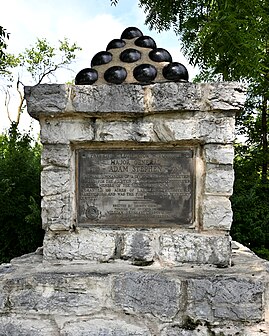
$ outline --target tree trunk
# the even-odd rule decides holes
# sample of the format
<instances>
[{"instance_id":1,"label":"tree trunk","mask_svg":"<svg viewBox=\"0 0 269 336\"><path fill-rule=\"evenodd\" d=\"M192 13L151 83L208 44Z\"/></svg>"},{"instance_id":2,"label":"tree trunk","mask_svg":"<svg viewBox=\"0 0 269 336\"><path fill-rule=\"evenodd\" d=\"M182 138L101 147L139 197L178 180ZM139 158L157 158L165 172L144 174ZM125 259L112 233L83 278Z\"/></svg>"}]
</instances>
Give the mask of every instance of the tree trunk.
<instances>
[{"instance_id":1,"label":"tree trunk","mask_svg":"<svg viewBox=\"0 0 269 336\"><path fill-rule=\"evenodd\" d=\"M263 96L262 101L262 155L263 153L262 162L262 182L263 184L267 183L268 165L268 135L267 116L268 102L267 97Z\"/></svg>"}]
</instances>

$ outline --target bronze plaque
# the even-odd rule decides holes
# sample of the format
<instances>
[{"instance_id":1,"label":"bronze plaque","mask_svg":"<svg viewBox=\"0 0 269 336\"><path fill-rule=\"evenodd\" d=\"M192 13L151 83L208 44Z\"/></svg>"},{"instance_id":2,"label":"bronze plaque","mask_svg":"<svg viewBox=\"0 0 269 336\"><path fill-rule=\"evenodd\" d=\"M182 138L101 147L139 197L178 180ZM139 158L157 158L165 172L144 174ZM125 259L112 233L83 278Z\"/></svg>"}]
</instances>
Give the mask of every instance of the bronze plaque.
<instances>
[{"instance_id":1,"label":"bronze plaque","mask_svg":"<svg viewBox=\"0 0 269 336\"><path fill-rule=\"evenodd\" d=\"M101 225L121 226L126 225L141 226L145 227L150 226L188 225L192 223L193 219L194 195L193 149L182 149L167 150L147 149L124 150L114 149L109 150L91 149L77 149L77 186L78 190L77 197L78 221L79 226Z\"/></svg>"}]
</instances>

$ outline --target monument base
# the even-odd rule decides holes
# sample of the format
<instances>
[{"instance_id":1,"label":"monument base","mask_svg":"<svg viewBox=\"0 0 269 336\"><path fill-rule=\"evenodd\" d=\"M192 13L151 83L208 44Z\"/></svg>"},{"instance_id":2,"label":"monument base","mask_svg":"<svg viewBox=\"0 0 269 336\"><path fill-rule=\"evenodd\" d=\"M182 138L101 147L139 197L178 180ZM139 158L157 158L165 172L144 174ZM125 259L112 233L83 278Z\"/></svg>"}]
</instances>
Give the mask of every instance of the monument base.
<instances>
[{"instance_id":1,"label":"monument base","mask_svg":"<svg viewBox=\"0 0 269 336\"><path fill-rule=\"evenodd\" d=\"M163 267L156 261L149 266L136 266L127 261L113 261L102 263L94 261L63 261L56 263L44 261L41 251L11 260L10 264L0 265L0 335L41 336L64 336L82 335L99 336L104 335L131 336L213 336L223 336L234 335L243 336L258 335L263 336L269 333L268 281L269 262L259 258L240 244L233 243L232 266L225 268L206 265L194 265L184 264L172 267Z\"/></svg>"}]
</instances>

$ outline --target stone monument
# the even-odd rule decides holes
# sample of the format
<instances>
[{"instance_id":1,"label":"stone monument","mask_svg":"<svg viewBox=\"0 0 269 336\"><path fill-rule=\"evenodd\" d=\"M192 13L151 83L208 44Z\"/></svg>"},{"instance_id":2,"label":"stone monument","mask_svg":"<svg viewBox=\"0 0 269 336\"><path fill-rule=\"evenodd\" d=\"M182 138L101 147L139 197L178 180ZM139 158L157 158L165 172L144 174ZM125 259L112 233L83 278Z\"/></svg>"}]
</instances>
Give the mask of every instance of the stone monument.
<instances>
[{"instance_id":1,"label":"stone monument","mask_svg":"<svg viewBox=\"0 0 269 336\"><path fill-rule=\"evenodd\" d=\"M74 85L42 85L26 88L27 107L31 116L39 120L41 128L42 156L42 221L45 234L43 249L14 260L9 264L0 266L0 335L85 335L96 336L106 335L191 336L265 335L268 331L268 262L261 260L240 244L234 243L232 250L229 232L232 222L232 211L229 198L232 193L234 175L233 171L235 116L243 107L245 96L244 86L233 82L197 84L189 83L187 69L181 64L173 61L168 51L157 47L155 41L135 27L129 27L122 34L121 38L112 40L105 51L98 52L92 59L91 68L83 69L77 74Z\"/></svg>"}]
</instances>

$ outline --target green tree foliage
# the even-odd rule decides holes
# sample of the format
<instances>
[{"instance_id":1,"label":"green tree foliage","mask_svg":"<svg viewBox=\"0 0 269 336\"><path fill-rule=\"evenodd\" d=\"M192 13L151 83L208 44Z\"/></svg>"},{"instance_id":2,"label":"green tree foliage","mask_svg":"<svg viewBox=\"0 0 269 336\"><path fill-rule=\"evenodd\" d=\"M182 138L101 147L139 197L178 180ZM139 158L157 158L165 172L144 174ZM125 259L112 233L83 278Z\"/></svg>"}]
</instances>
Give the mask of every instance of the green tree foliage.
<instances>
[{"instance_id":1,"label":"green tree foliage","mask_svg":"<svg viewBox=\"0 0 269 336\"><path fill-rule=\"evenodd\" d=\"M6 57L5 52L6 47L7 49L7 44L6 40L9 38L9 34L6 31L1 25L0 28L0 74L4 72L5 68L5 59Z\"/></svg>"},{"instance_id":2,"label":"green tree foliage","mask_svg":"<svg viewBox=\"0 0 269 336\"><path fill-rule=\"evenodd\" d=\"M50 45L46 39L38 39L33 47L26 48L25 51L17 55L6 53L2 65L2 74L5 79L6 105L7 111L11 124L8 134L4 134L0 135L0 247L0 263L9 261L12 258L30 252L34 251L37 247L42 245L43 237L43 232L41 228L40 205L40 174L41 170L40 161L40 145L33 140L28 133L21 133L17 130L21 114L25 107L24 86L24 76L29 79L29 74L34 85L38 85L56 74L57 69L67 68L76 57L76 52L81 49L75 43L71 45L67 39L60 41L57 48ZM13 123L9 113L9 103L10 91L16 89L19 98L18 102L17 117Z\"/></svg>"},{"instance_id":3,"label":"green tree foliage","mask_svg":"<svg viewBox=\"0 0 269 336\"><path fill-rule=\"evenodd\" d=\"M40 174L41 170L40 159L40 145L32 140L29 134L22 134L18 132L16 124L12 124L8 134L0 135L0 228L0 263L7 262L12 258L35 250L38 246L42 246L43 232L41 228L40 207Z\"/></svg>"},{"instance_id":4,"label":"green tree foliage","mask_svg":"<svg viewBox=\"0 0 269 336\"><path fill-rule=\"evenodd\" d=\"M249 247L262 257L269 260L269 196L268 198L269 192L268 184L264 184L262 181L259 169L260 154L254 146L249 147L248 145L237 145L235 161L235 176L234 193L231 199L234 214L233 223L231 234L234 239Z\"/></svg>"},{"instance_id":5,"label":"green tree foliage","mask_svg":"<svg viewBox=\"0 0 269 336\"><path fill-rule=\"evenodd\" d=\"M55 79L55 75L59 69L69 69L69 65L74 61L77 52L82 49L75 43L71 44L66 38L59 42L57 47L52 46L46 39L39 39L39 37L33 47L27 48L21 53L17 55L6 53L5 64L5 71L3 74L6 79L5 85L6 105L6 111L10 121L19 124L21 114L25 108L24 85L27 77L31 77L33 85L38 85L45 82L45 80ZM18 107L15 121L11 119L9 108L10 91L16 90L18 97Z\"/></svg>"}]
</instances>

